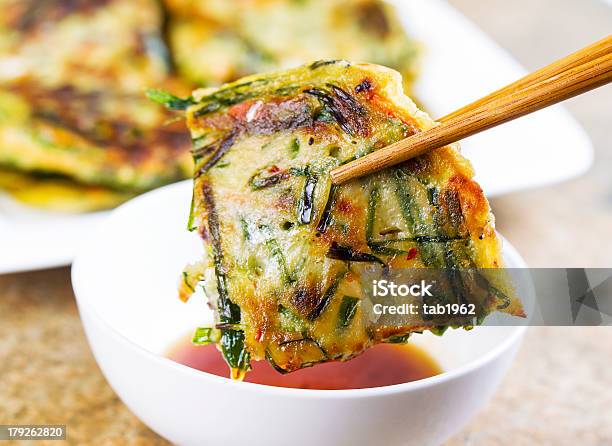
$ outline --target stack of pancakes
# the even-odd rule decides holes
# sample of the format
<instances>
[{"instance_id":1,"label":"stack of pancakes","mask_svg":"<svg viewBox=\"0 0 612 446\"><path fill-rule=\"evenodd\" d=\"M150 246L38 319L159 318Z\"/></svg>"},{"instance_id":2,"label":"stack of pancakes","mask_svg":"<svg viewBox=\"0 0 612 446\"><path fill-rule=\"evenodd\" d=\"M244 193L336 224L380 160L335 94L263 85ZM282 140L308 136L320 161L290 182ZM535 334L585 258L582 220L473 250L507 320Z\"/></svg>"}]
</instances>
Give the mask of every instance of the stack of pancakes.
<instances>
[{"instance_id":1,"label":"stack of pancakes","mask_svg":"<svg viewBox=\"0 0 612 446\"><path fill-rule=\"evenodd\" d=\"M405 34L392 9L378 0L208 0L204 1L168 0L164 3L154 0L0 0L0 186L21 201L37 206L68 211L85 211L111 207L144 191L191 176L190 139L183 122L176 115L149 101L143 94L146 88L162 88L187 95L195 87L220 85L247 74L298 65L307 61L326 58L340 58L384 64L401 71L408 86L414 75L416 46Z\"/></svg>"}]
</instances>

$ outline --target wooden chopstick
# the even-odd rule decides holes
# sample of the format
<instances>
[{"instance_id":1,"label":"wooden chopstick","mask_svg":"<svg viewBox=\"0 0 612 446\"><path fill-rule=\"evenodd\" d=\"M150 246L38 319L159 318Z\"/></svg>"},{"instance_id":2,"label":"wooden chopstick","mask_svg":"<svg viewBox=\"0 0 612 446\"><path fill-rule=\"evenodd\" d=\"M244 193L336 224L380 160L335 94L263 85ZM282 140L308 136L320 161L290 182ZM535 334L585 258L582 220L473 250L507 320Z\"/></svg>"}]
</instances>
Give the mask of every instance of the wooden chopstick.
<instances>
[{"instance_id":1,"label":"wooden chopstick","mask_svg":"<svg viewBox=\"0 0 612 446\"><path fill-rule=\"evenodd\" d=\"M560 74L563 72L608 54L612 53L612 36L608 36L580 50L529 74L518 80L484 97L461 108L439 119L438 122L445 122L476 107L484 104L504 95L533 85L537 83Z\"/></svg>"},{"instance_id":2,"label":"wooden chopstick","mask_svg":"<svg viewBox=\"0 0 612 446\"><path fill-rule=\"evenodd\" d=\"M433 149L438 148L570 98L608 83L612 81L612 35L594 44L562 59L443 118L443 122L428 130L421 132L341 166L331 171L332 181L337 184L390 167ZM589 56L588 48L595 49L594 53Z\"/></svg>"}]
</instances>

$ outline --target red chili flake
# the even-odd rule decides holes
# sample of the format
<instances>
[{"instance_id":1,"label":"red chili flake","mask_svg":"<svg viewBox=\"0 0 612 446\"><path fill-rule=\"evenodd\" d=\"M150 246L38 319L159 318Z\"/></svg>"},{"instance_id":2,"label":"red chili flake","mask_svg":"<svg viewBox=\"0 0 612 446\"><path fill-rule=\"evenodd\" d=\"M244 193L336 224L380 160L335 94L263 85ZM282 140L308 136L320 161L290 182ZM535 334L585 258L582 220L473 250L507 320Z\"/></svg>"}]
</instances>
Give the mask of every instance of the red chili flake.
<instances>
[{"instance_id":1,"label":"red chili flake","mask_svg":"<svg viewBox=\"0 0 612 446\"><path fill-rule=\"evenodd\" d=\"M340 212L343 213L349 213L353 208L351 201L342 199L338 199L336 203L335 204L336 209Z\"/></svg>"},{"instance_id":2,"label":"red chili flake","mask_svg":"<svg viewBox=\"0 0 612 446\"><path fill-rule=\"evenodd\" d=\"M268 172L273 173L279 172L280 170L280 169L277 165L273 165L268 168Z\"/></svg>"},{"instance_id":3,"label":"red chili flake","mask_svg":"<svg viewBox=\"0 0 612 446\"><path fill-rule=\"evenodd\" d=\"M233 106L228 109L228 114L236 119L241 120L245 119L246 114L253 104L253 101L246 101Z\"/></svg>"},{"instance_id":4,"label":"red chili flake","mask_svg":"<svg viewBox=\"0 0 612 446\"><path fill-rule=\"evenodd\" d=\"M415 258L416 257L418 253L418 249L414 247L413 247L409 249L407 256L407 260L411 260Z\"/></svg>"},{"instance_id":5,"label":"red chili flake","mask_svg":"<svg viewBox=\"0 0 612 446\"><path fill-rule=\"evenodd\" d=\"M262 328L258 328L258 330L255 338L256 338L257 343L262 341L264 336L264 332L263 332Z\"/></svg>"}]
</instances>

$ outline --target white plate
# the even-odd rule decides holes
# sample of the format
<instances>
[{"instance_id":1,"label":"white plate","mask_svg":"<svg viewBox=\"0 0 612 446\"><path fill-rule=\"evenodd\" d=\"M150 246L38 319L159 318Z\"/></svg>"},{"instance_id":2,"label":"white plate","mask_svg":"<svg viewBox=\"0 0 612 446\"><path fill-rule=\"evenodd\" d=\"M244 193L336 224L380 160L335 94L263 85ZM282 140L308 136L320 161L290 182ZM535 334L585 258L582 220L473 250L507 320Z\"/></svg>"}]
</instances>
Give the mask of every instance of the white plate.
<instances>
[{"instance_id":1,"label":"white plate","mask_svg":"<svg viewBox=\"0 0 612 446\"><path fill-rule=\"evenodd\" d=\"M425 44L426 53L421 76L416 88L417 95L434 117L438 117L520 77L526 72L511 57L464 17L441 0L396 0L410 34ZM572 117L562 107L555 107L466 140L463 146L465 155L472 160L477 172L477 178L489 196L552 183L573 177L585 171L592 162L592 148L588 137ZM104 217L105 213L74 215L35 211L19 205L4 197L0 197L0 273L28 270L69 264L82 241L91 234L94 226Z\"/></svg>"},{"instance_id":2,"label":"white plate","mask_svg":"<svg viewBox=\"0 0 612 446\"><path fill-rule=\"evenodd\" d=\"M81 242L91 235L93 229L109 212L101 212L82 214L73 214L43 211L23 206L15 202L8 197L0 195L0 274L56 267L70 264Z\"/></svg>"},{"instance_id":3,"label":"white plate","mask_svg":"<svg viewBox=\"0 0 612 446\"><path fill-rule=\"evenodd\" d=\"M415 89L415 95L434 118L439 118L525 75L527 71L504 50L466 18L442 0L394 0L394 4L399 7L407 31L426 46L422 70ZM554 183L580 175L591 166L593 159L593 147L586 133L573 117L562 106L555 106L467 139L462 144L464 154L474 165L477 180L489 197ZM552 62L544 60L542 65Z\"/></svg>"}]
</instances>

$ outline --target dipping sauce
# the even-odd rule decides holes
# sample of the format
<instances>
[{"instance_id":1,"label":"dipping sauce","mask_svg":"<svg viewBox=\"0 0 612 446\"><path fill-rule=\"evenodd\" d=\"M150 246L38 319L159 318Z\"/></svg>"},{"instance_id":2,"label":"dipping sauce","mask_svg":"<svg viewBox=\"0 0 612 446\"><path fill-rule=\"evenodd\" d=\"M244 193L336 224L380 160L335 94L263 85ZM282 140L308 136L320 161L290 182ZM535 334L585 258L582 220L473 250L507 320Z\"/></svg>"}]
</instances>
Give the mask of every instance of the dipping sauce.
<instances>
[{"instance_id":1,"label":"dipping sauce","mask_svg":"<svg viewBox=\"0 0 612 446\"><path fill-rule=\"evenodd\" d=\"M248 382L280 387L329 390L373 388L409 382L433 376L443 372L435 360L420 348L410 344L382 344L371 348L359 356L347 362L333 362L321 364L284 375L279 373L266 361L252 361L252 371L247 373L245 381ZM195 346L187 340L172 350L168 357L177 362L204 372L227 378L230 370L215 345Z\"/></svg>"}]
</instances>

